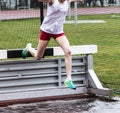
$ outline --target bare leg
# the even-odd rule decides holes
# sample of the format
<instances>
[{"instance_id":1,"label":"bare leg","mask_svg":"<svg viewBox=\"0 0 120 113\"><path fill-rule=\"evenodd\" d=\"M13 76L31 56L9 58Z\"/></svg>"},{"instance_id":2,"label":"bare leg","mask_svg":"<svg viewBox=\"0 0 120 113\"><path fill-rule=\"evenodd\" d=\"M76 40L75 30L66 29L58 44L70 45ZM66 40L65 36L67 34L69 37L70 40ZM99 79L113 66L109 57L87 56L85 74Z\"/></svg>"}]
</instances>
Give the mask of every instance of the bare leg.
<instances>
[{"instance_id":1,"label":"bare leg","mask_svg":"<svg viewBox=\"0 0 120 113\"><path fill-rule=\"evenodd\" d=\"M65 62L67 77L67 79L71 79L71 72L72 68L71 64L72 66L71 53L69 43L67 38L65 37L67 36L60 36L62 37L58 37L56 40L56 41L63 50L65 54Z\"/></svg>"},{"instance_id":2,"label":"bare leg","mask_svg":"<svg viewBox=\"0 0 120 113\"><path fill-rule=\"evenodd\" d=\"M38 60L40 60L43 56L45 50L48 44L49 40L46 41L40 40L39 41L37 50L31 47L28 47L28 51L30 52L32 56L36 58Z\"/></svg>"}]
</instances>

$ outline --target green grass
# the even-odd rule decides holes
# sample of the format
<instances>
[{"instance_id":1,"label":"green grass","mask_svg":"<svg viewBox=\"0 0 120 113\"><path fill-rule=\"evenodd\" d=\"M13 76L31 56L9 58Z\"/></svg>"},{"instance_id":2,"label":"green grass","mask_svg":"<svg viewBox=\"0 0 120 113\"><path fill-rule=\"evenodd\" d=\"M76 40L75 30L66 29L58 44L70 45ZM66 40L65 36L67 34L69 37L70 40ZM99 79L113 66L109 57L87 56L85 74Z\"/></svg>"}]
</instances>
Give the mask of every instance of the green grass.
<instances>
[{"instance_id":1,"label":"green grass","mask_svg":"<svg viewBox=\"0 0 120 113\"><path fill-rule=\"evenodd\" d=\"M77 45L94 44L98 45L98 53L93 55L94 57L94 68L96 73L101 81L109 83L107 86L116 90L120 91L120 42L120 14L113 14L117 16L116 17L112 17L113 13L108 15L83 15L78 17L79 20L103 20L107 22L105 23L92 23L94 24L89 23L85 24L86 23L80 24L79 23L76 27L74 24L65 24L64 29L65 32L71 45ZM36 47L39 39L39 19L28 19L24 20L18 20L4 21L0 22L0 49L6 49L23 48L26 44L28 42L32 42L34 47ZM53 39L52 39L48 46L57 46L57 45Z\"/></svg>"},{"instance_id":2,"label":"green grass","mask_svg":"<svg viewBox=\"0 0 120 113\"><path fill-rule=\"evenodd\" d=\"M98 45L98 53L94 55L94 65L95 71L97 74L100 80L104 82L111 83L106 85L109 87L115 89L119 91L120 91L120 69L119 71L120 65L120 22L119 18L112 18L112 15L99 15L95 16L93 15L91 16L83 16L79 17L80 20L97 19L106 21L106 23L88 24L80 24L76 26L73 26L67 25L65 28L66 33L69 38L71 45L77 45L90 44L94 44Z\"/></svg>"}]
</instances>

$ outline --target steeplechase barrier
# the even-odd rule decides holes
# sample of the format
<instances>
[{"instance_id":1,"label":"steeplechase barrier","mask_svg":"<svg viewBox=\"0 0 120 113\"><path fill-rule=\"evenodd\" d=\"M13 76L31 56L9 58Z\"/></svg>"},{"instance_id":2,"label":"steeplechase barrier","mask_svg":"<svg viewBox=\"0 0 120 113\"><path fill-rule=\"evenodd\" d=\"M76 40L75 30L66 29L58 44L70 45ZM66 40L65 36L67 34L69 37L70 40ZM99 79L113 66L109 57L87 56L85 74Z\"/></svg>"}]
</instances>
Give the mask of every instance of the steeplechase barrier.
<instances>
[{"instance_id":1,"label":"steeplechase barrier","mask_svg":"<svg viewBox=\"0 0 120 113\"><path fill-rule=\"evenodd\" d=\"M64 81L66 77L66 73L65 69L64 58L60 56L65 54L63 52L60 47L47 48L45 51L44 58L43 57L40 61L34 60L26 60L28 59L22 60L12 60L0 61L0 102L11 101L40 98L50 98L60 96L74 95L87 94L91 94L98 95L106 97L112 97L112 90L107 88L103 87L94 71L93 66L93 58L92 54L98 53L97 52L97 45L85 45L81 46L71 46L71 51L73 56L72 59L72 75L73 81L77 87L76 91L65 87L64 85ZM18 58L21 57L21 51L23 50L0 50L0 59L14 58ZM45 56L56 56L58 57L49 58L45 58Z\"/></svg>"}]
</instances>

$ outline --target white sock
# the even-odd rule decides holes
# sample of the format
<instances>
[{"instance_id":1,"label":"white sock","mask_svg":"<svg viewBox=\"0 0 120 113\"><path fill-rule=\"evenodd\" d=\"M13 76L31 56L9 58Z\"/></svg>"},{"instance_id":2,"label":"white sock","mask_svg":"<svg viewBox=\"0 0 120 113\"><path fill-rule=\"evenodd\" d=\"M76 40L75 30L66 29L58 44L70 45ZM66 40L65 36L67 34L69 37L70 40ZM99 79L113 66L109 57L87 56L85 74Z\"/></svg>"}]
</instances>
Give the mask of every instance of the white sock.
<instances>
[{"instance_id":1,"label":"white sock","mask_svg":"<svg viewBox=\"0 0 120 113\"><path fill-rule=\"evenodd\" d=\"M73 80L70 78L66 78L66 82L68 80Z\"/></svg>"}]
</instances>

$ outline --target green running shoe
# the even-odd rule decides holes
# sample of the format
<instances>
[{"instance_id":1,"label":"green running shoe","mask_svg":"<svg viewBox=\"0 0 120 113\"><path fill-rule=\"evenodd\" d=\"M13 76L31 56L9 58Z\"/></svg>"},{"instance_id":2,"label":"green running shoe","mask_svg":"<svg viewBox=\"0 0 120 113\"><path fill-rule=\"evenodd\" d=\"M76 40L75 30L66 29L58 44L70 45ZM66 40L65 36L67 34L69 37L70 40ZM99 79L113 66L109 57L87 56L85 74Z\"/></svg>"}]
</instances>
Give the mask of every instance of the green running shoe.
<instances>
[{"instance_id":1,"label":"green running shoe","mask_svg":"<svg viewBox=\"0 0 120 113\"><path fill-rule=\"evenodd\" d=\"M72 89L76 89L76 86L74 85L72 80L68 80L66 79L64 83L66 87L68 87Z\"/></svg>"},{"instance_id":2,"label":"green running shoe","mask_svg":"<svg viewBox=\"0 0 120 113\"><path fill-rule=\"evenodd\" d=\"M30 43L28 43L24 49L23 49L21 54L23 59L25 59L28 55L28 47L31 47L33 45Z\"/></svg>"}]
</instances>

